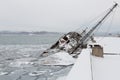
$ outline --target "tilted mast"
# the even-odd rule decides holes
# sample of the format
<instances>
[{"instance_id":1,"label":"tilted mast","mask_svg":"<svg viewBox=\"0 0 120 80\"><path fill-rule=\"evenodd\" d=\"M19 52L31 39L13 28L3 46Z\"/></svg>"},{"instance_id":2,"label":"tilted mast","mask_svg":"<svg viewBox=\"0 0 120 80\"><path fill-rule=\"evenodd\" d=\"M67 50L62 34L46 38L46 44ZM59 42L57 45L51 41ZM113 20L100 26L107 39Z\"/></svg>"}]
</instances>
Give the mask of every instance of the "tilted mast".
<instances>
[{"instance_id":1,"label":"tilted mast","mask_svg":"<svg viewBox=\"0 0 120 80\"><path fill-rule=\"evenodd\" d=\"M92 34L95 29L106 19L106 16L107 18L109 14L110 16L110 14L118 5L116 2L113 6L103 18L92 28L89 32L85 34L86 35L82 37L84 38L80 39L80 42L73 51L72 53L74 53L77 49L77 48L81 47L84 43Z\"/></svg>"},{"instance_id":2,"label":"tilted mast","mask_svg":"<svg viewBox=\"0 0 120 80\"><path fill-rule=\"evenodd\" d=\"M116 3L115 3L112 8L108 11L100 21L97 21L99 22L94 25L96 26L93 26L86 34L86 30L84 30L81 34L76 32L70 32L61 37L59 40L48 49L43 52L40 56L44 57L50 55L61 51L65 51L74 57L77 57L78 53L79 55L81 51L85 44L86 46L87 42L90 38L93 33L93 31L95 31L98 26L107 18L105 17L109 17L107 16L111 14L110 13L119 5Z\"/></svg>"}]
</instances>

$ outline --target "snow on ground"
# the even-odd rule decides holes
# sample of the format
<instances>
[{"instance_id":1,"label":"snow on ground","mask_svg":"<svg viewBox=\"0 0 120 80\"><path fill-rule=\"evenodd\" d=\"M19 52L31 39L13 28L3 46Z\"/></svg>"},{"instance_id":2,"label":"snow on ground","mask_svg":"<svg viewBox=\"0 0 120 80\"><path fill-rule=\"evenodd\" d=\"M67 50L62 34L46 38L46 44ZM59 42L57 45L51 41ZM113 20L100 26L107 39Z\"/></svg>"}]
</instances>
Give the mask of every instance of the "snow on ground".
<instances>
[{"instance_id":1,"label":"snow on ground","mask_svg":"<svg viewBox=\"0 0 120 80\"><path fill-rule=\"evenodd\" d=\"M95 37L96 42L102 46L104 47L104 52L107 53L120 53L120 46L119 48L120 44L120 37Z\"/></svg>"},{"instance_id":2,"label":"snow on ground","mask_svg":"<svg viewBox=\"0 0 120 80\"><path fill-rule=\"evenodd\" d=\"M90 57L90 51L86 50L88 49L82 51L81 56L80 54L75 64L68 75L66 80L120 80L120 55L116 55L116 54L120 54L120 38L118 37L96 37L97 44L99 44L103 46L104 52L108 54L109 55L104 55L104 58L96 57L91 55ZM111 53L113 54L115 55L111 55Z\"/></svg>"},{"instance_id":3,"label":"snow on ground","mask_svg":"<svg viewBox=\"0 0 120 80\"><path fill-rule=\"evenodd\" d=\"M91 70L90 57L90 50L88 49L86 49L82 51L81 56L80 54L75 64L70 72L67 77L66 80L91 80Z\"/></svg>"},{"instance_id":4,"label":"snow on ground","mask_svg":"<svg viewBox=\"0 0 120 80\"><path fill-rule=\"evenodd\" d=\"M92 61L93 75L93 80L120 80L120 55L105 55L104 58L92 57Z\"/></svg>"}]
</instances>

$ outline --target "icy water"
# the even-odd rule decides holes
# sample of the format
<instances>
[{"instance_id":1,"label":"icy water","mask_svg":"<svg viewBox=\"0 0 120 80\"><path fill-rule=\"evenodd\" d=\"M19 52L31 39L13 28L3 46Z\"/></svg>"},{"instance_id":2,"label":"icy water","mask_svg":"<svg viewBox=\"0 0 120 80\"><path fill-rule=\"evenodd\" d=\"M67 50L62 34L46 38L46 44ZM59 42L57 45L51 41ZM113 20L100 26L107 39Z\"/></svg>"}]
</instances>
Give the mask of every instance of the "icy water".
<instances>
[{"instance_id":1,"label":"icy water","mask_svg":"<svg viewBox=\"0 0 120 80\"><path fill-rule=\"evenodd\" d=\"M61 77L67 75L71 68L71 66L45 66L40 64L39 61L41 59L40 54L52 44L57 40L58 40L61 35L61 34L46 34L42 35L0 35L0 80L56 80Z\"/></svg>"}]
</instances>

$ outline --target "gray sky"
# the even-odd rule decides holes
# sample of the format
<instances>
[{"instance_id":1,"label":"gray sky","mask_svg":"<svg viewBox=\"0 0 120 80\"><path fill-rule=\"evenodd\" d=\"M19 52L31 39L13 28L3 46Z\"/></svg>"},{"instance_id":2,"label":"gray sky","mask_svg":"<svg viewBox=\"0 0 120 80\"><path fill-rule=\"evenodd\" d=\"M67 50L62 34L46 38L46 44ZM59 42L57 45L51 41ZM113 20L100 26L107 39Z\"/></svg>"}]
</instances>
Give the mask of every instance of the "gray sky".
<instances>
[{"instance_id":1,"label":"gray sky","mask_svg":"<svg viewBox=\"0 0 120 80\"><path fill-rule=\"evenodd\" d=\"M0 0L0 31L6 30L13 31L47 31L62 32L66 32L75 30L78 28L82 27L81 25L86 23L100 14L104 11L109 8L113 5L113 0ZM119 29L120 32L120 11L120 7L118 7L115 16L112 26L115 26L110 30L114 31L113 30L115 31ZM120 5L120 1L118 0L115 1L118 2Z\"/></svg>"}]
</instances>

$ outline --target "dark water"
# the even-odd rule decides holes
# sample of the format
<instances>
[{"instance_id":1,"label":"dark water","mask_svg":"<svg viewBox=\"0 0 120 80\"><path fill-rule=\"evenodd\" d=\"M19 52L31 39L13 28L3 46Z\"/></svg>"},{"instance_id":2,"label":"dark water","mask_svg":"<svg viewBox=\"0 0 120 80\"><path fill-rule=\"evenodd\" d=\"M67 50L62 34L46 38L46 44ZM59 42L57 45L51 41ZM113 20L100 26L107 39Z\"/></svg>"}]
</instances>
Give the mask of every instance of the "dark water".
<instances>
[{"instance_id":1,"label":"dark water","mask_svg":"<svg viewBox=\"0 0 120 80\"><path fill-rule=\"evenodd\" d=\"M55 41L59 39L59 37L63 34L50 34L36 35L19 35L15 34L17 35L0 35L0 44L3 45L36 45L47 44L51 44L55 42Z\"/></svg>"}]
</instances>

